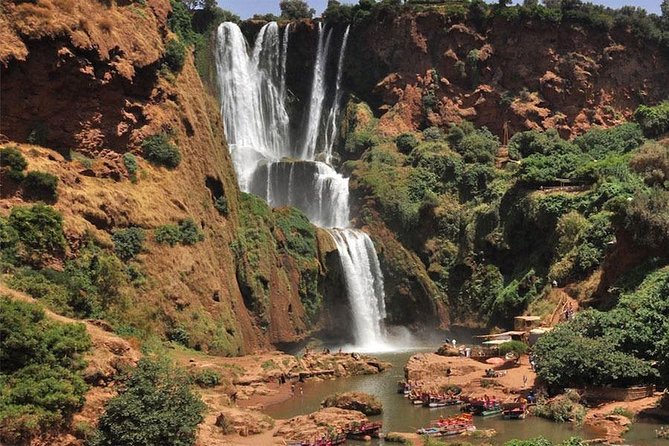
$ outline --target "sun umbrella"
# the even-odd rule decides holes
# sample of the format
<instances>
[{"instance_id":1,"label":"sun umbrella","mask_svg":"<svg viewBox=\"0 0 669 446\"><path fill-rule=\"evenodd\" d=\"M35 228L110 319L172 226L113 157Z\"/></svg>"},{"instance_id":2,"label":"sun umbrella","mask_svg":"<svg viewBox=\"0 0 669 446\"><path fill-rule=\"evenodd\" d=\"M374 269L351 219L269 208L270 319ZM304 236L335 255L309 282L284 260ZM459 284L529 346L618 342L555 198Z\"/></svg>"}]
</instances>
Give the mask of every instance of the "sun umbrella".
<instances>
[{"instance_id":1,"label":"sun umbrella","mask_svg":"<svg viewBox=\"0 0 669 446\"><path fill-rule=\"evenodd\" d=\"M502 358L498 357L493 357L486 360L486 362L487 364L496 365L504 364L505 362L506 361Z\"/></svg>"}]
</instances>

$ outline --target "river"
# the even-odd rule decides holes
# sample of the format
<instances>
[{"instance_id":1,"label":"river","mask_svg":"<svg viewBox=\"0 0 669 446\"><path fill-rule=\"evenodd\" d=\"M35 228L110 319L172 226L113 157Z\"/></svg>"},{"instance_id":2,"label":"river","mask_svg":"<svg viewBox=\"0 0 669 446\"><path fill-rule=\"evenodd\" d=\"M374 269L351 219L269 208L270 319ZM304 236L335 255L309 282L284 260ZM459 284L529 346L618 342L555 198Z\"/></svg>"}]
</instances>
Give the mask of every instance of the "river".
<instances>
[{"instance_id":1,"label":"river","mask_svg":"<svg viewBox=\"0 0 669 446\"><path fill-rule=\"evenodd\" d=\"M370 375L320 381L307 381L304 385L302 394L298 391L293 398L269 407L264 411L276 419L285 419L315 411L320 408L320 402L330 395L338 392L357 391L369 393L379 398L383 405L383 414L369 419L383 422L383 432L414 432L417 428L429 425L430 421L443 416L458 414L458 407L431 409L411 405L408 400L396 392L396 383L404 378L404 367L409 358L416 353L434 351L436 347L415 349L399 352L376 354L378 358L392 364L393 368L378 375ZM489 418L476 418L475 423L478 429L494 429L497 433L492 442L500 445L511 439L526 439L542 436L557 444L571 437L594 438L599 435L587 427L577 428L569 424L554 423L537 417L529 417L525 420L505 420L500 416ZM645 422L635 424L627 439L631 445L646 446L669 446L669 441L656 439L654 430L660 426ZM473 439L467 440L474 444L485 443L485 439ZM371 445L381 445L385 444L382 440L378 440Z\"/></svg>"}]
</instances>

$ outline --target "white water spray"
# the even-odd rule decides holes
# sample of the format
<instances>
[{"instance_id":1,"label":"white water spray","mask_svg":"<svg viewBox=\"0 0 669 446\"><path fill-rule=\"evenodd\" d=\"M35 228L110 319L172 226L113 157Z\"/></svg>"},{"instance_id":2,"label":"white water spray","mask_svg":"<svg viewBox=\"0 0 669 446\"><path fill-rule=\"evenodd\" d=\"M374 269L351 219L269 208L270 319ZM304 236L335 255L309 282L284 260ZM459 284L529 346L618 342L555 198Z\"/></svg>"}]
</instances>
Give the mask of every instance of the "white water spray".
<instances>
[{"instance_id":1,"label":"white water spray","mask_svg":"<svg viewBox=\"0 0 669 446\"><path fill-rule=\"evenodd\" d=\"M337 75L336 79L335 94L326 125L325 132L325 163L331 163L332 159L332 152L336 136L338 119L343 95L343 90L341 85L344 61L350 28L350 24L346 29L343 39L338 62Z\"/></svg>"}]
</instances>

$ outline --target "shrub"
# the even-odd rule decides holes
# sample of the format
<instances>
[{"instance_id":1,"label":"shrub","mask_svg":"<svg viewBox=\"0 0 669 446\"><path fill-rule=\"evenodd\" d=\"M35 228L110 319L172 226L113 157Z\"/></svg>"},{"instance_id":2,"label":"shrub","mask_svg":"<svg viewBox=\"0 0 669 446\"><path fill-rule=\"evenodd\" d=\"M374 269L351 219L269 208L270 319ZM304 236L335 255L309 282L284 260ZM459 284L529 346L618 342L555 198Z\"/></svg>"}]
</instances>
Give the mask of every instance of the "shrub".
<instances>
[{"instance_id":1,"label":"shrub","mask_svg":"<svg viewBox=\"0 0 669 446\"><path fill-rule=\"evenodd\" d=\"M398 147L399 151L405 154L409 154L414 149L418 146L419 142L415 136L411 133L404 133L400 135L395 139L396 146Z\"/></svg>"},{"instance_id":2,"label":"shrub","mask_svg":"<svg viewBox=\"0 0 669 446\"><path fill-rule=\"evenodd\" d=\"M164 362L143 358L123 383L118 395L108 402L98 425L98 433L92 441L92 446L140 446L153 445L176 446L192 446L195 441L197 426L202 420L202 413L205 407L200 398L190 390L187 379L181 371Z\"/></svg>"},{"instance_id":3,"label":"shrub","mask_svg":"<svg viewBox=\"0 0 669 446\"><path fill-rule=\"evenodd\" d=\"M641 127L646 135L650 137L656 137L661 135L669 130L669 101L653 106L640 105L634 113L634 119Z\"/></svg>"},{"instance_id":4,"label":"shrub","mask_svg":"<svg viewBox=\"0 0 669 446\"><path fill-rule=\"evenodd\" d=\"M138 163L136 158L134 154L128 152L123 155L123 159L124 165L129 176L133 181L136 180L136 176L138 169Z\"/></svg>"},{"instance_id":5,"label":"shrub","mask_svg":"<svg viewBox=\"0 0 669 446\"><path fill-rule=\"evenodd\" d=\"M118 257L124 260L129 260L133 258L141 252L143 248L143 244L145 240L145 234L144 230L138 227L131 227L124 229L115 231L112 236L112 240L114 244L114 250Z\"/></svg>"},{"instance_id":6,"label":"shrub","mask_svg":"<svg viewBox=\"0 0 669 446\"><path fill-rule=\"evenodd\" d=\"M595 158L600 159L614 153L620 154L629 152L639 147L644 141L644 136L638 124L632 123L627 123L607 129L599 128L594 128L574 140L574 144L579 147L582 151L589 154Z\"/></svg>"},{"instance_id":7,"label":"shrub","mask_svg":"<svg viewBox=\"0 0 669 446\"><path fill-rule=\"evenodd\" d=\"M218 371L211 369L203 369L197 371L193 373L192 378L193 382L200 387L205 388L211 388L216 386L221 383L221 375Z\"/></svg>"},{"instance_id":8,"label":"shrub","mask_svg":"<svg viewBox=\"0 0 669 446\"><path fill-rule=\"evenodd\" d=\"M217 211L223 216L227 216L229 212L229 209L227 200L225 196L218 196L214 201L214 206Z\"/></svg>"},{"instance_id":9,"label":"shrub","mask_svg":"<svg viewBox=\"0 0 669 446\"><path fill-rule=\"evenodd\" d=\"M653 142L648 142L641 147L632 157L630 161L630 166L632 170L640 175L649 186L662 186L666 189L669 189L669 146Z\"/></svg>"},{"instance_id":10,"label":"shrub","mask_svg":"<svg viewBox=\"0 0 669 446\"><path fill-rule=\"evenodd\" d=\"M154 235L155 241L160 244L167 244L171 246L175 246L179 242L181 241L181 233L178 225L168 224L159 227L155 230Z\"/></svg>"},{"instance_id":11,"label":"shrub","mask_svg":"<svg viewBox=\"0 0 669 446\"><path fill-rule=\"evenodd\" d=\"M23 172L27 167L28 163L27 162L19 150L15 147L3 147L0 151L0 169L8 168L8 174L10 178L16 181L20 181L24 178Z\"/></svg>"},{"instance_id":12,"label":"shrub","mask_svg":"<svg viewBox=\"0 0 669 446\"><path fill-rule=\"evenodd\" d=\"M15 230L18 236L19 255L30 263L42 263L44 255L53 256L59 254L64 250L66 244L63 229L63 222L61 214L48 205L37 204L31 207L25 207L17 206L12 208L8 221L9 225Z\"/></svg>"},{"instance_id":13,"label":"shrub","mask_svg":"<svg viewBox=\"0 0 669 446\"><path fill-rule=\"evenodd\" d=\"M43 198L47 200L55 200L57 197L57 192L58 178L52 174L36 171L31 171L27 173L23 182L23 186L24 192L27 198Z\"/></svg>"},{"instance_id":14,"label":"shrub","mask_svg":"<svg viewBox=\"0 0 669 446\"><path fill-rule=\"evenodd\" d=\"M168 41L165 47L164 61L168 68L174 73L179 73L183 68L185 62L186 52L186 47L182 40L178 39L173 39Z\"/></svg>"},{"instance_id":15,"label":"shrub","mask_svg":"<svg viewBox=\"0 0 669 446\"><path fill-rule=\"evenodd\" d=\"M547 402L536 405L533 410L533 415L548 419L552 421L561 423L568 422L573 422L580 425L583 422L586 412L584 407L571 399L566 395L561 395Z\"/></svg>"},{"instance_id":16,"label":"shrub","mask_svg":"<svg viewBox=\"0 0 669 446\"><path fill-rule=\"evenodd\" d=\"M151 162L157 165L172 168L176 168L180 164L181 158L178 148L174 144L170 142L166 134L161 133L147 138L141 143L144 157Z\"/></svg>"},{"instance_id":17,"label":"shrub","mask_svg":"<svg viewBox=\"0 0 669 446\"><path fill-rule=\"evenodd\" d=\"M84 326L80 324L65 324L47 320L43 311L33 304L13 301L3 297L0 301L0 385L0 442L11 444L22 443L31 437L49 429L59 427L69 420L72 414L82 407L87 387L78 372L85 366L80 356L91 347L91 343Z\"/></svg>"},{"instance_id":18,"label":"shrub","mask_svg":"<svg viewBox=\"0 0 669 446\"><path fill-rule=\"evenodd\" d=\"M472 163L480 163L485 164L494 162L497 150L500 144L499 139L495 136L486 128L482 128L472 132L464 136L456 148L462 155L465 162Z\"/></svg>"},{"instance_id":19,"label":"shrub","mask_svg":"<svg viewBox=\"0 0 669 446\"><path fill-rule=\"evenodd\" d=\"M190 217L179 222L179 226L180 238L181 243L185 245L193 245L199 242L204 240L204 234Z\"/></svg>"},{"instance_id":20,"label":"shrub","mask_svg":"<svg viewBox=\"0 0 669 446\"><path fill-rule=\"evenodd\" d=\"M430 127L423 130L423 137L425 141L438 141L443 139L444 138L444 134L440 128L436 127Z\"/></svg>"},{"instance_id":21,"label":"shrub","mask_svg":"<svg viewBox=\"0 0 669 446\"><path fill-rule=\"evenodd\" d=\"M499 349L500 355L505 355L508 353L514 353L519 356L520 356L526 353L528 349L528 345L526 343L519 341L510 341L500 345Z\"/></svg>"}]
</instances>

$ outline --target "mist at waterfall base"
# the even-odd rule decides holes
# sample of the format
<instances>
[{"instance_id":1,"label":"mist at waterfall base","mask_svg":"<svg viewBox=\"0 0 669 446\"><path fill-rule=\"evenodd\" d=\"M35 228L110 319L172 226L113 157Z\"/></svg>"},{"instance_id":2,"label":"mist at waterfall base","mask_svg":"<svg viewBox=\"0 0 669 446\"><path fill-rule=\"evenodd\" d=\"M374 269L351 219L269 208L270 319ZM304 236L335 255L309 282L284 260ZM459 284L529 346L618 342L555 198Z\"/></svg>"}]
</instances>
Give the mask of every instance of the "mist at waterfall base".
<instances>
[{"instance_id":1,"label":"mist at waterfall base","mask_svg":"<svg viewBox=\"0 0 669 446\"><path fill-rule=\"evenodd\" d=\"M319 22L310 96L303 123L294 126L287 108L286 68L290 41L291 24L281 30L276 22L271 22L261 28L252 47L248 44L240 28L235 23L222 23L217 32L216 68L226 135L241 190L263 197L272 208L288 205L301 209L312 223L328 230L338 249L352 320L354 342L350 350L373 352L391 351L403 347L408 348L410 343L408 329L401 337L389 336L383 322L386 316L383 276L376 251L370 238L365 232L350 227L349 180L336 171L332 164L334 147L344 94L341 84L349 30L338 36L333 28ZM333 51L339 51L335 64L330 56Z\"/></svg>"}]
</instances>

